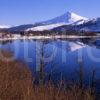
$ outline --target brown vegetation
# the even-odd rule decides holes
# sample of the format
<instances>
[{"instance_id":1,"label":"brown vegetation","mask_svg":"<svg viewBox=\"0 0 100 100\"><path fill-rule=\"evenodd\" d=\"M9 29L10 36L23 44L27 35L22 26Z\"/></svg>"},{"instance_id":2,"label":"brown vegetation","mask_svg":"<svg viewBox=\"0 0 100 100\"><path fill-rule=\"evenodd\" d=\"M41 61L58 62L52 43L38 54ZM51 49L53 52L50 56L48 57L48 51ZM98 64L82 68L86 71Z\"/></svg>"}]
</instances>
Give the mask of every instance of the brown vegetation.
<instances>
[{"instance_id":1,"label":"brown vegetation","mask_svg":"<svg viewBox=\"0 0 100 100\"><path fill-rule=\"evenodd\" d=\"M31 74L30 72L25 65L21 63L18 61L11 61L9 62L0 60L0 100L94 100L94 97L92 93L91 95L91 90L89 89L82 89L78 86L68 86L68 88L65 88L63 82L60 84L58 88L54 86L51 82L47 82L49 83L42 85L44 84L37 85L31 84L33 83L32 80Z\"/></svg>"}]
</instances>

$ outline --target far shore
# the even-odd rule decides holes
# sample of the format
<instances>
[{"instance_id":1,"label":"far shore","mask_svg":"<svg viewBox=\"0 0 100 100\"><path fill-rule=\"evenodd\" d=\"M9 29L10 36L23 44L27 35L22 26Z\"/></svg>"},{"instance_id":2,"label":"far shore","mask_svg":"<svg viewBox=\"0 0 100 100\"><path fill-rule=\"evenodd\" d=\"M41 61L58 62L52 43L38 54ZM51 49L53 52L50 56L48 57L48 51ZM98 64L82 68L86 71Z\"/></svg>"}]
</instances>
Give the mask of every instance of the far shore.
<instances>
[{"instance_id":1,"label":"far shore","mask_svg":"<svg viewBox=\"0 0 100 100\"><path fill-rule=\"evenodd\" d=\"M36 40L43 39L73 39L86 38L100 38L99 34L98 36L83 36L69 35L57 35L53 36L51 35L49 36L23 36L15 37L17 36L11 37L6 37L0 38L0 41L4 41L13 40L20 40L33 39L38 39Z\"/></svg>"}]
</instances>

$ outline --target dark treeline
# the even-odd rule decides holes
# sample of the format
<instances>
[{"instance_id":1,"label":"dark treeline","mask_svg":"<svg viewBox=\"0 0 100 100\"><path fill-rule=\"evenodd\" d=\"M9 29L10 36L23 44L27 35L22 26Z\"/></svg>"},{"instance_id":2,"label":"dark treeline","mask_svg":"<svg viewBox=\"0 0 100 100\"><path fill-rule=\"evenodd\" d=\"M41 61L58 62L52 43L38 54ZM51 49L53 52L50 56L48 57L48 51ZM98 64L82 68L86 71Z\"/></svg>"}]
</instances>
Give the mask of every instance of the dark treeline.
<instances>
[{"instance_id":1,"label":"dark treeline","mask_svg":"<svg viewBox=\"0 0 100 100\"><path fill-rule=\"evenodd\" d=\"M95 36L98 34L94 32L77 31L73 30L61 30L63 31L59 30L61 31L57 30L51 30L47 31L49 30L41 31L10 31L6 29L2 29L4 30L0 30L0 33L5 34L3 35L12 34L10 35L18 34L22 36L31 36L29 35L33 36L37 36L42 35L46 36L51 35L72 35L85 36Z\"/></svg>"}]
</instances>

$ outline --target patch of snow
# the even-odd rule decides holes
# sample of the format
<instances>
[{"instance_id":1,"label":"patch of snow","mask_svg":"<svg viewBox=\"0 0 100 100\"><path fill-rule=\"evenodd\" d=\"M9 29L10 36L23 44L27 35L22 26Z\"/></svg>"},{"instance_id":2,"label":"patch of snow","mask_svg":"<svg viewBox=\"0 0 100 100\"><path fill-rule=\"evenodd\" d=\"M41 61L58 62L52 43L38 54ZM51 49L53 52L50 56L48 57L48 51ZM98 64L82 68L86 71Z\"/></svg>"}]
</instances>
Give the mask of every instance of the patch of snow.
<instances>
[{"instance_id":1,"label":"patch of snow","mask_svg":"<svg viewBox=\"0 0 100 100\"><path fill-rule=\"evenodd\" d=\"M10 28L10 26L4 25L0 25L0 28Z\"/></svg>"},{"instance_id":2,"label":"patch of snow","mask_svg":"<svg viewBox=\"0 0 100 100\"><path fill-rule=\"evenodd\" d=\"M39 31L50 30L57 27L62 26L67 24L65 23L60 23L58 24L53 24L40 26L35 27L27 29L26 31L31 31L29 30L34 31Z\"/></svg>"},{"instance_id":3,"label":"patch of snow","mask_svg":"<svg viewBox=\"0 0 100 100\"><path fill-rule=\"evenodd\" d=\"M69 18L69 22L75 22L83 20L89 20L87 18L80 16L74 13L70 13L68 14Z\"/></svg>"}]
</instances>

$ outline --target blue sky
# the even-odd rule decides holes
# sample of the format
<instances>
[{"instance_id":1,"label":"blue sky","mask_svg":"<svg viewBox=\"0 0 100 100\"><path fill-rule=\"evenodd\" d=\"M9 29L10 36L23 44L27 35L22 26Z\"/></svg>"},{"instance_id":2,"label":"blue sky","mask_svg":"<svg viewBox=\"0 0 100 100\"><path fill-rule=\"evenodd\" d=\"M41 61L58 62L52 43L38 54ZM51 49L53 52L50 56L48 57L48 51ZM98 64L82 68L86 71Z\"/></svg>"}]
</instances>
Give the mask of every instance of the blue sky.
<instances>
[{"instance_id":1,"label":"blue sky","mask_svg":"<svg viewBox=\"0 0 100 100\"><path fill-rule=\"evenodd\" d=\"M47 20L60 15L67 12L68 11L70 11L78 14L82 16L91 18L96 17L100 17L100 0L0 0L0 25L17 25L24 24L33 23L41 21Z\"/></svg>"}]
</instances>

